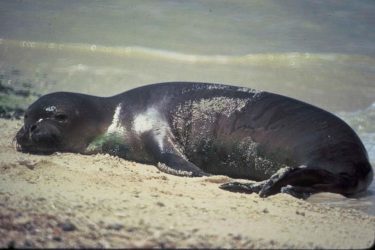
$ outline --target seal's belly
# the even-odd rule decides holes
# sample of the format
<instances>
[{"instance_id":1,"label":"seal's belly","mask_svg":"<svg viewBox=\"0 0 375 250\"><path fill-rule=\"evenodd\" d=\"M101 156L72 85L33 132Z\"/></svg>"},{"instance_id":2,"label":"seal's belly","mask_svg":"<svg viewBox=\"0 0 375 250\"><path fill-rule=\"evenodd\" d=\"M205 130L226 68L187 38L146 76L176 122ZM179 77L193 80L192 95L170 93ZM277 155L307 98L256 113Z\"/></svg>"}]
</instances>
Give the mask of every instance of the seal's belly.
<instances>
[{"instance_id":1,"label":"seal's belly","mask_svg":"<svg viewBox=\"0 0 375 250\"><path fill-rule=\"evenodd\" d=\"M249 131L237 131L235 125L240 115L242 110L247 104L249 100L237 98L219 97L215 97L207 99L190 100L179 105L173 112L171 125L175 138L182 147L184 153L190 161L208 173L226 175L237 178L247 178L255 180L261 180L269 178L270 176L283 166L275 161L265 156L262 152L260 145L253 140Z\"/></svg>"},{"instance_id":2,"label":"seal's belly","mask_svg":"<svg viewBox=\"0 0 375 250\"><path fill-rule=\"evenodd\" d=\"M286 166L264 155L259 144L255 142L249 137L241 138L235 137L230 140L226 140L221 138L209 140L208 138L198 139L187 148L185 153L189 160L206 172L214 174L221 174L236 178L246 178L254 180L263 180L268 178L279 169Z\"/></svg>"}]
</instances>

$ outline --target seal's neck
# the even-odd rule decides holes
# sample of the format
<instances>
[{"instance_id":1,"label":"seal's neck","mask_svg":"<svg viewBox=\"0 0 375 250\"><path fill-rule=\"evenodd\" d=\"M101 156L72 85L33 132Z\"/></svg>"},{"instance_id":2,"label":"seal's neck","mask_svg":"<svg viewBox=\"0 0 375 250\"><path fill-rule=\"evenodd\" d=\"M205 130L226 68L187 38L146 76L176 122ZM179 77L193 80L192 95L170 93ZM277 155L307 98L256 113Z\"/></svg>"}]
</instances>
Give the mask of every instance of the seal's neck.
<instances>
[{"instance_id":1,"label":"seal's neck","mask_svg":"<svg viewBox=\"0 0 375 250\"><path fill-rule=\"evenodd\" d=\"M90 141L86 148L84 153L88 154L101 153L106 152L106 148L116 148L120 149L122 147L115 147L112 145L120 145L124 144L126 132L121 116L123 112L123 103L113 98L100 98L102 99L98 103L102 104L99 106L97 112L100 113L100 120L98 120L98 128L99 130L95 137ZM113 150L109 153L119 154L119 152L112 152Z\"/></svg>"},{"instance_id":2,"label":"seal's neck","mask_svg":"<svg viewBox=\"0 0 375 250\"><path fill-rule=\"evenodd\" d=\"M122 108L120 101L114 98L110 97L101 97L99 103L98 110L97 112L101 114L101 115L99 123L100 124L102 133L108 132L108 131L121 122L120 120L120 116Z\"/></svg>"},{"instance_id":3,"label":"seal's neck","mask_svg":"<svg viewBox=\"0 0 375 250\"><path fill-rule=\"evenodd\" d=\"M122 103L118 103L114 109L112 119L110 124L107 128L107 129L106 133L110 134L117 133L122 134L126 131L124 131L124 127L121 118L121 114L123 110L122 110L123 108Z\"/></svg>"}]
</instances>

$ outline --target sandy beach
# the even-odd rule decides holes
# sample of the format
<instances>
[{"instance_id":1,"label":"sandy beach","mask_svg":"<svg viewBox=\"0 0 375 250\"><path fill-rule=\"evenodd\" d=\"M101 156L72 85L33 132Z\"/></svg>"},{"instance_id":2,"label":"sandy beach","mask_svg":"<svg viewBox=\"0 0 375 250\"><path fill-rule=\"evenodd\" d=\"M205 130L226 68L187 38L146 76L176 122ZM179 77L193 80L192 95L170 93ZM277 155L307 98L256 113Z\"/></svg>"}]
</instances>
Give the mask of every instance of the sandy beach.
<instances>
[{"instance_id":1,"label":"sandy beach","mask_svg":"<svg viewBox=\"0 0 375 250\"><path fill-rule=\"evenodd\" d=\"M23 247L64 248L68 247L165 248L294 248L302 249L325 248L333 249L368 248L374 244L375 226L375 217L353 209L336 208L321 204L312 204L281 193L264 199L255 194L250 195L226 192L218 188L218 184L230 181L229 177L221 176L190 178L173 176L161 172L153 166L140 164L107 155L97 155L89 156L67 153L58 153L48 156L41 156L19 153L13 147L12 140L22 121L1 119L0 158L1 181L0 186L0 247Z\"/></svg>"},{"instance_id":2,"label":"sandy beach","mask_svg":"<svg viewBox=\"0 0 375 250\"><path fill-rule=\"evenodd\" d=\"M227 1L176 1L154 0L132 1L59 1L55 0L11 1L2 0L0 6L0 248L220 248L265 249L365 249L375 245L375 180L363 197L350 199L336 194L323 193L314 195L306 200L299 200L283 193L262 199L256 194L231 193L220 189L219 185L232 180L227 176L217 176L193 178L173 176L159 171L155 166L136 163L108 155L86 155L67 153L55 153L51 155L34 155L17 152L12 141L22 122L13 118L22 118L27 107L42 95L57 91L69 91L101 96L112 96L133 88L153 83L179 81L221 83L277 93L310 103L333 113L350 125L359 136L367 150L371 164L375 167L375 18L375 1L301 1L289 0L249 1L245 0Z\"/></svg>"}]
</instances>

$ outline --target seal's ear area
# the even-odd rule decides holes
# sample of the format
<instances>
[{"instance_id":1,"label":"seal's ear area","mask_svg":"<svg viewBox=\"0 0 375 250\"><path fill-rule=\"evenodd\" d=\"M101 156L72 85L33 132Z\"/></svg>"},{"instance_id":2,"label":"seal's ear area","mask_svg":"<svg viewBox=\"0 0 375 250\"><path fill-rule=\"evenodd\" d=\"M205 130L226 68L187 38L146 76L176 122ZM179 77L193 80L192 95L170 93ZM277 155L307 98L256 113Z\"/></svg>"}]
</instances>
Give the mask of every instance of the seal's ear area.
<instances>
[{"instance_id":1,"label":"seal's ear area","mask_svg":"<svg viewBox=\"0 0 375 250\"><path fill-rule=\"evenodd\" d=\"M57 121L57 122L64 123L68 121L69 120L69 116L67 114L63 113L57 113L53 115L53 119Z\"/></svg>"}]
</instances>

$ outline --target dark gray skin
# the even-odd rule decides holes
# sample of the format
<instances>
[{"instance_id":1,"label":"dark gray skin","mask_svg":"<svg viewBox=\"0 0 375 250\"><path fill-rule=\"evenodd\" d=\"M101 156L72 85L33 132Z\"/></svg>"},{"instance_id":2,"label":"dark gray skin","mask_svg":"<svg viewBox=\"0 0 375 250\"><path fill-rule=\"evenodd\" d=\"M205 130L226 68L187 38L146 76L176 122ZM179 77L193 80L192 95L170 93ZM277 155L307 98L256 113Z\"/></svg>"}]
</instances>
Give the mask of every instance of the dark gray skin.
<instances>
[{"instance_id":1,"label":"dark gray skin","mask_svg":"<svg viewBox=\"0 0 375 250\"><path fill-rule=\"evenodd\" d=\"M193 83L160 83L137 88L112 97L98 97L75 93L59 92L43 96L29 107L25 115L24 125L16 135L17 147L19 151L32 153L47 154L55 152L108 153L130 160L157 165L161 170L175 175L192 176L201 176L217 174L257 181L258 182L246 184L235 182L225 184L220 187L229 191L250 193L255 192L264 197L282 192L304 199L316 192L332 192L350 196L366 190L373 178L373 172L365 148L356 133L342 120L330 113L314 106L291 98L267 92L259 92L249 89L217 84Z\"/></svg>"}]
</instances>

